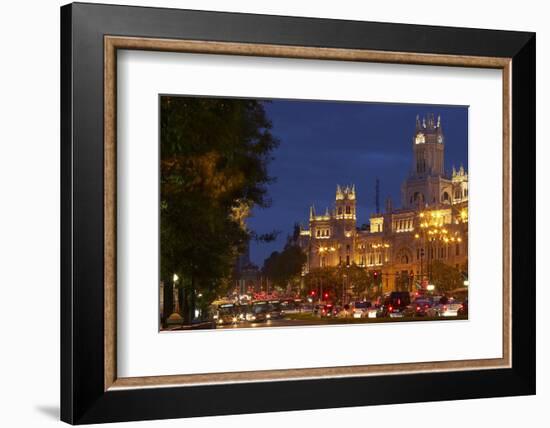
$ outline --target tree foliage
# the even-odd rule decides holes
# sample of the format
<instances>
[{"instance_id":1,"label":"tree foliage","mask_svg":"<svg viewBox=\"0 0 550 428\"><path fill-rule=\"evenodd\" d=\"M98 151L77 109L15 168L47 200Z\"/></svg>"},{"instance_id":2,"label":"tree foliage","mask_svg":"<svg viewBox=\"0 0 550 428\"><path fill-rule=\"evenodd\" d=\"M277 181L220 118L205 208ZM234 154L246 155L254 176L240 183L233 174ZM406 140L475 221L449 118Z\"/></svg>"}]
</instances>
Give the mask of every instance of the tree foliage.
<instances>
[{"instance_id":1,"label":"tree foliage","mask_svg":"<svg viewBox=\"0 0 550 428\"><path fill-rule=\"evenodd\" d=\"M267 207L270 203L267 193L267 186L272 180L267 171L272 151L279 144L270 132L271 124L266 115L262 102L251 100L162 96L161 101L160 128L161 146L160 195L161 277L168 280L175 272L182 278L181 285L205 293L215 294L226 285L237 255L242 250L253 234L246 227L245 220L254 206Z\"/></svg>"},{"instance_id":2,"label":"tree foliage","mask_svg":"<svg viewBox=\"0 0 550 428\"><path fill-rule=\"evenodd\" d=\"M354 298L361 298L371 296L373 287L376 282L372 273L354 263L348 266L344 264L334 267L321 267L312 269L305 277L306 293L313 291L317 293L327 293L333 298L340 300L343 294L350 295Z\"/></svg>"},{"instance_id":3,"label":"tree foliage","mask_svg":"<svg viewBox=\"0 0 550 428\"><path fill-rule=\"evenodd\" d=\"M435 285L438 290L444 291L448 291L463 287L464 280L465 278L463 272L455 267L444 263L438 260L432 261L431 270L431 282Z\"/></svg>"},{"instance_id":4,"label":"tree foliage","mask_svg":"<svg viewBox=\"0 0 550 428\"><path fill-rule=\"evenodd\" d=\"M286 287L292 280L301 275L303 265L306 261L306 256L300 247L289 242L281 252L274 251L264 262L264 265L262 271L263 275L267 277L274 285L281 287Z\"/></svg>"}]
</instances>

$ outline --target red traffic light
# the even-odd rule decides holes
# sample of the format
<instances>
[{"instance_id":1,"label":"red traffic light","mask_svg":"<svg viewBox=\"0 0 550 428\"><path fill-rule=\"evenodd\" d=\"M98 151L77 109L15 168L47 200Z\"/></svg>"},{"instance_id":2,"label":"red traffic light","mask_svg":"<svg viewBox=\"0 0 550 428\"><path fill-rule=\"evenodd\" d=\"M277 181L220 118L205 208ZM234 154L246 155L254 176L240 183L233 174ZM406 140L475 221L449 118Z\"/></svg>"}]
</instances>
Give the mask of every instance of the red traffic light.
<instances>
[{"instance_id":1,"label":"red traffic light","mask_svg":"<svg viewBox=\"0 0 550 428\"><path fill-rule=\"evenodd\" d=\"M313 289L310 293L310 295L314 296L316 293Z\"/></svg>"},{"instance_id":2,"label":"red traffic light","mask_svg":"<svg viewBox=\"0 0 550 428\"><path fill-rule=\"evenodd\" d=\"M328 293L324 293L324 297L325 299L328 298Z\"/></svg>"},{"instance_id":3,"label":"red traffic light","mask_svg":"<svg viewBox=\"0 0 550 428\"><path fill-rule=\"evenodd\" d=\"M378 272L375 271L374 273L374 277L377 277L378 276Z\"/></svg>"}]
</instances>

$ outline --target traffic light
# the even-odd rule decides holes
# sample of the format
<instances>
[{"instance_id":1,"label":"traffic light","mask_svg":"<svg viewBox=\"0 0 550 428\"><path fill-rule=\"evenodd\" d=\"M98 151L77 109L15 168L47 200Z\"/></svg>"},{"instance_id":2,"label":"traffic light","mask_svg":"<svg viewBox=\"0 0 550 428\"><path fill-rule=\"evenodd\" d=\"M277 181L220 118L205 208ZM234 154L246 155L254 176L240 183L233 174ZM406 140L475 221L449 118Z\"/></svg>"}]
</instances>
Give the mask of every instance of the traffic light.
<instances>
[{"instance_id":1,"label":"traffic light","mask_svg":"<svg viewBox=\"0 0 550 428\"><path fill-rule=\"evenodd\" d=\"M327 292L326 293L325 291L324 296L325 301L328 297L329 296Z\"/></svg>"},{"instance_id":2,"label":"traffic light","mask_svg":"<svg viewBox=\"0 0 550 428\"><path fill-rule=\"evenodd\" d=\"M310 293L311 296L315 296L316 293L315 290L312 290Z\"/></svg>"}]
</instances>

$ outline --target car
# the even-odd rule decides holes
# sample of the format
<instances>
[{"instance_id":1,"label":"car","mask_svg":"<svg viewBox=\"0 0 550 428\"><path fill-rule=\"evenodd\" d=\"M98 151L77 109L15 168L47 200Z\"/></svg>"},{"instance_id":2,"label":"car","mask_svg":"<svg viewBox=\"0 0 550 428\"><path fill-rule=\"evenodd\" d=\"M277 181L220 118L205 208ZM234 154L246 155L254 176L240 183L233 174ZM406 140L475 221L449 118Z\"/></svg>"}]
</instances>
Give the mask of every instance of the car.
<instances>
[{"instance_id":1,"label":"car","mask_svg":"<svg viewBox=\"0 0 550 428\"><path fill-rule=\"evenodd\" d=\"M281 301L281 308L284 312L286 314L300 313L303 310L307 310L305 307L307 306L310 312L312 310L311 306L307 305L309 304L304 304L301 299L287 299Z\"/></svg>"},{"instance_id":2,"label":"car","mask_svg":"<svg viewBox=\"0 0 550 428\"><path fill-rule=\"evenodd\" d=\"M415 299L412 303L407 306L404 311L404 316L413 317L419 317L426 316L428 311L433 305L433 300L428 298L419 298Z\"/></svg>"},{"instance_id":3,"label":"car","mask_svg":"<svg viewBox=\"0 0 550 428\"><path fill-rule=\"evenodd\" d=\"M326 304L320 306L319 314L321 318L330 317L332 317L334 314L334 305L332 304Z\"/></svg>"},{"instance_id":4,"label":"car","mask_svg":"<svg viewBox=\"0 0 550 428\"><path fill-rule=\"evenodd\" d=\"M426 315L432 317L456 317L458 314L458 310L462 307L462 303L452 298L448 298L444 296L439 299L439 301L426 311Z\"/></svg>"},{"instance_id":5,"label":"car","mask_svg":"<svg viewBox=\"0 0 550 428\"><path fill-rule=\"evenodd\" d=\"M386 297L377 314L378 316L394 318L400 318L404 316L404 311L407 306L411 303L410 293L402 291L396 291L391 293Z\"/></svg>"},{"instance_id":6,"label":"car","mask_svg":"<svg viewBox=\"0 0 550 428\"><path fill-rule=\"evenodd\" d=\"M352 313L351 308L349 304L345 304L344 306L334 311L334 315L338 318L347 318L351 317Z\"/></svg>"},{"instance_id":7,"label":"car","mask_svg":"<svg viewBox=\"0 0 550 428\"><path fill-rule=\"evenodd\" d=\"M221 325L234 324L238 322L238 319L236 311L236 305L232 303L219 304L217 315L216 313L215 320L216 324Z\"/></svg>"},{"instance_id":8,"label":"car","mask_svg":"<svg viewBox=\"0 0 550 428\"><path fill-rule=\"evenodd\" d=\"M461 307L459 308L457 313L459 317L460 316L468 316L468 299L466 298L463 302Z\"/></svg>"},{"instance_id":9,"label":"car","mask_svg":"<svg viewBox=\"0 0 550 428\"><path fill-rule=\"evenodd\" d=\"M268 319L278 319L283 318L285 313L282 308L281 303L279 300L270 300L267 315L266 315Z\"/></svg>"},{"instance_id":10,"label":"car","mask_svg":"<svg viewBox=\"0 0 550 428\"><path fill-rule=\"evenodd\" d=\"M354 318L364 318L368 317L368 310L372 307L372 303L369 301L357 301L352 304L352 308L351 310L353 319Z\"/></svg>"},{"instance_id":11,"label":"car","mask_svg":"<svg viewBox=\"0 0 550 428\"><path fill-rule=\"evenodd\" d=\"M262 322L268 319L267 314L268 316L269 303L266 301L257 301L252 303L250 309L246 314L246 321L255 323L256 322Z\"/></svg>"}]
</instances>

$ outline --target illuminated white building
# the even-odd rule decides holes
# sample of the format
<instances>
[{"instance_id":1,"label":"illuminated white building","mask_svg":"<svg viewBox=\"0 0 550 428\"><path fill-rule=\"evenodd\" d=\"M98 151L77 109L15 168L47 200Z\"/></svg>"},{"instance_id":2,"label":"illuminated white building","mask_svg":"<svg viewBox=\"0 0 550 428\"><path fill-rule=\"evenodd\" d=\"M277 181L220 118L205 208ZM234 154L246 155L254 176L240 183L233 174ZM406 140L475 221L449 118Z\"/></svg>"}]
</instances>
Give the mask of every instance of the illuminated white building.
<instances>
[{"instance_id":1,"label":"illuminated white building","mask_svg":"<svg viewBox=\"0 0 550 428\"><path fill-rule=\"evenodd\" d=\"M425 284L428 279L433 261L438 260L467 273L468 250L468 175L462 166L457 171L454 166L450 175L444 171L444 156L445 142L440 116L436 121L433 114L421 119L417 116L415 133L412 139L413 159L411 171L401 188L401 209L393 208L391 200L387 200L385 212L371 215L369 227L365 229L358 229L356 208L357 194L355 186L337 186L333 210L326 209L323 214L318 214L314 207L310 208L309 227L301 229L299 242L307 257L304 273L322 267L356 265L377 273L384 291L399 289L412 289L415 284Z\"/></svg>"}]
</instances>

